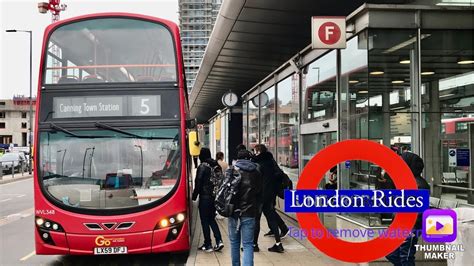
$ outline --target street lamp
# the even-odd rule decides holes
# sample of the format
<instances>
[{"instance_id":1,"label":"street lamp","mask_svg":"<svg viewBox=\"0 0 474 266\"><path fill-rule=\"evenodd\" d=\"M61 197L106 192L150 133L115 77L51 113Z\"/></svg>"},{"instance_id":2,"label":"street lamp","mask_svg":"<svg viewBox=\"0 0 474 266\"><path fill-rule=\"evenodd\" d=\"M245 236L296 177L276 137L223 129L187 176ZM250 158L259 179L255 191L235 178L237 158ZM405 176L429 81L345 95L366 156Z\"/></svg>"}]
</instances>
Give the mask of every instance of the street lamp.
<instances>
[{"instance_id":1,"label":"street lamp","mask_svg":"<svg viewBox=\"0 0 474 266\"><path fill-rule=\"evenodd\" d=\"M141 145L133 145L136 147L140 149L141 161L141 169L140 173L141 177L141 184L143 188L143 150Z\"/></svg>"},{"instance_id":2,"label":"street lamp","mask_svg":"<svg viewBox=\"0 0 474 266\"><path fill-rule=\"evenodd\" d=\"M57 153L63 152L61 163L61 175L64 176L64 161L67 150L68 149L61 149L63 150L58 150Z\"/></svg>"},{"instance_id":3,"label":"street lamp","mask_svg":"<svg viewBox=\"0 0 474 266\"><path fill-rule=\"evenodd\" d=\"M82 178L86 177L85 176L85 162L87 154L89 150L94 149L90 147L89 147L85 149L83 160L82 169Z\"/></svg>"},{"instance_id":4,"label":"street lamp","mask_svg":"<svg viewBox=\"0 0 474 266\"><path fill-rule=\"evenodd\" d=\"M14 33L19 32L28 33L30 38L30 54L29 58L30 70L29 72L30 76L29 100L29 137L28 141L29 145L29 173L31 176L32 170L32 142L31 144L32 136L32 116L33 118L32 111L32 31L28 30L21 30L9 29L11 30L6 30L7 33Z\"/></svg>"}]
</instances>

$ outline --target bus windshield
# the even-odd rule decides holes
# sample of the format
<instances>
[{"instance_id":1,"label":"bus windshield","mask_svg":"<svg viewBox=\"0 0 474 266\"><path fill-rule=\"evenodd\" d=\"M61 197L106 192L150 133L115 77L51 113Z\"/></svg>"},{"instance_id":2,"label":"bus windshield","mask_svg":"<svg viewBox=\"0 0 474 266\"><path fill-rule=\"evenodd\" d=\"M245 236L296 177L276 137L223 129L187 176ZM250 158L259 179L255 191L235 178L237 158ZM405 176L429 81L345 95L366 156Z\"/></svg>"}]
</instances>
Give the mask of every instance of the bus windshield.
<instances>
[{"instance_id":1,"label":"bus windshield","mask_svg":"<svg viewBox=\"0 0 474 266\"><path fill-rule=\"evenodd\" d=\"M120 130L119 132L105 128L101 128L97 130L60 130L44 132L40 132L39 162L42 184L45 191L57 201L65 205L78 208L93 209L111 209L126 208L148 204L156 201L170 193L177 183L180 172L180 157L178 128Z\"/></svg>"},{"instance_id":2,"label":"bus windshield","mask_svg":"<svg viewBox=\"0 0 474 266\"><path fill-rule=\"evenodd\" d=\"M47 50L45 71L43 80L45 84L60 84L118 82L176 82L177 78L176 71L176 54L171 33L166 27L160 24L142 20L127 18L99 18L70 23L56 29L50 36Z\"/></svg>"}]
</instances>

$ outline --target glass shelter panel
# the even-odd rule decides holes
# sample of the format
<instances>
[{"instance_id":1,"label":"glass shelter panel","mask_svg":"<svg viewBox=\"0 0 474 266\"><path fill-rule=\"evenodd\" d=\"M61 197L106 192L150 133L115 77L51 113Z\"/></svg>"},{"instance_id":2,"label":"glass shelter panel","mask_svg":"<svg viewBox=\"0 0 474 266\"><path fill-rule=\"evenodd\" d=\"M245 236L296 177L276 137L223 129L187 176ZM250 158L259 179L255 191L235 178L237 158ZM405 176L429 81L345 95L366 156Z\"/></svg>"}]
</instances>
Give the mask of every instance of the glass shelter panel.
<instances>
[{"instance_id":1,"label":"glass shelter panel","mask_svg":"<svg viewBox=\"0 0 474 266\"><path fill-rule=\"evenodd\" d=\"M428 179L434 181L435 188L433 196L442 198L442 205L452 205L468 203L474 204L474 200L472 192L437 186L440 185L468 188L470 183L472 189L472 167L471 163L472 149L469 139L473 137L470 129L474 124L474 36L472 30L423 30L421 35L426 36L421 42L421 69L423 116L422 130L423 134L425 169L424 175Z\"/></svg>"},{"instance_id":2,"label":"glass shelter panel","mask_svg":"<svg viewBox=\"0 0 474 266\"><path fill-rule=\"evenodd\" d=\"M275 154L275 147L276 149L275 140L275 136L276 132L275 127L276 126L275 119L275 87L273 86L260 94L260 105L259 103L260 109L260 133L261 137L260 139L260 143L265 145L272 154Z\"/></svg>"},{"instance_id":3,"label":"glass shelter panel","mask_svg":"<svg viewBox=\"0 0 474 266\"><path fill-rule=\"evenodd\" d=\"M277 161L281 167L289 176L294 182L298 180L299 152L298 148L299 122L299 74L294 74L279 82L277 86L278 90L277 126L278 135L277 148Z\"/></svg>"},{"instance_id":4,"label":"glass shelter panel","mask_svg":"<svg viewBox=\"0 0 474 266\"><path fill-rule=\"evenodd\" d=\"M348 41L347 48L341 51L342 74L341 81L341 127L340 131L341 139L368 139L382 144L397 152L404 146L411 148L413 132L416 128L413 121L418 121L417 112L413 109L414 79L415 72L414 64L417 36L415 30L406 30L370 29L359 34ZM339 187L353 189L373 189L383 187L382 169L373 163L364 161L351 161L350 167L340 166L339 181ZM371 226L379 226L391 221L382 214L350 214L353 218Z\"/></svg>"},{"instance_id":5,"label":"glass shelter panel","mask_svg":"<svg viewBox=\"0 0 474 266\"><path fill-rule=\"evenodd\" d=\"M302 79L303 108L303 121L306 122L319 121L336 117L336 99L335 95L336 91L336 51L332 51L318 59L304 68Z\"/></svg>"},{"instance_id":6,"label":"glass shelter panel","mask_svg":"<svg viewBox=\"0 0 474 266\"><path fill-rule=\"evenodd\" d=\"M247 146L248 146L248 109L248 102L244 102L243 105L242 117L243 125L243 134L242 143Z\"/></svg>"},{"instance_id":7,"label":"glass shelter panel","mask_svg":"<svg viewBox=\"0 0 474 266\"><path fill-rule=\"evenodd\" d=\"M259 114L259 110L258 105L259 97L257 94L257 96L251 99L248 103L248 150L253 149L254 146L259 143L259 120L258 122Z\"/></svg>"}]
</instances>

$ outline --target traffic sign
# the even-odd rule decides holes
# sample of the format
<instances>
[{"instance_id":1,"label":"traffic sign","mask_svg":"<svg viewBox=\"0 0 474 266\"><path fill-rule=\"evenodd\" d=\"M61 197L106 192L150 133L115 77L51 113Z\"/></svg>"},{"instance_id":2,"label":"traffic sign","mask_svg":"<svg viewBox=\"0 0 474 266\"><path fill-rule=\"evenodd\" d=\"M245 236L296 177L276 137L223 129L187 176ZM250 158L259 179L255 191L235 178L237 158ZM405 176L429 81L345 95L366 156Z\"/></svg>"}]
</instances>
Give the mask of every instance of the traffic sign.
<instances>
[{"instance_id":1,"label":"traffic sign","mask_svg":"<svg viewBox=\"0 0 474 266\"><path fill-rule=\"evenodd\" d=\"M342 48L346 48L346 35L345 37L346 29L346 18L338 16L339 17L330 17L327 16L323 17L312 17L312 47L315 49L325 49Z\"/></svg>"},{"instance_id":2,"label":"traffic sign","mask_svg":"<svg viewBox=\"0 0 474 266\"><path fill-rule=\"evenodd\" d=\"M451 149L453 148L449 149L448 150L448 165L451 167L457 167L457 154L456 149Z\"/></svg>"}]
</instances>

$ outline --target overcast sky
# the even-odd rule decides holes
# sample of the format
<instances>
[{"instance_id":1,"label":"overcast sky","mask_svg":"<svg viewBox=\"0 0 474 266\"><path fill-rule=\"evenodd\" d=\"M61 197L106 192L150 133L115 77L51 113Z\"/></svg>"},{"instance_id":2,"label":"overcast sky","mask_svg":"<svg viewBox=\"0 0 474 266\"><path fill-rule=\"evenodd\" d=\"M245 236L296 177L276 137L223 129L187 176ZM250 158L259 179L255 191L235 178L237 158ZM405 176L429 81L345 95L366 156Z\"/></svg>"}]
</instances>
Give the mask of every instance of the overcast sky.
<instances>
[{"instance_id":1,"label":"overcast sky","mask_svg":"<svg viewBox=\"0 0 474 266\"><path fill-rule=\"evenodd\" d=\"M41 1L47 2L49 0L0 0L0 57L1 61L0 68L0 99L10 99L15 95L29 95L29 37L27 33L6 33L5 30L10 29L33 30L33 95L36 95L41 47L44 30L47 25L51 23L51 14L39 14L37 7L37 3ZM85 14L104 12L126 12L144 14L167 19L178 23L178 0L67 0L61 0L61 3L67 4L67 10L61 13L61 19L69 18Z\"/></svg>"}]
</instances>

